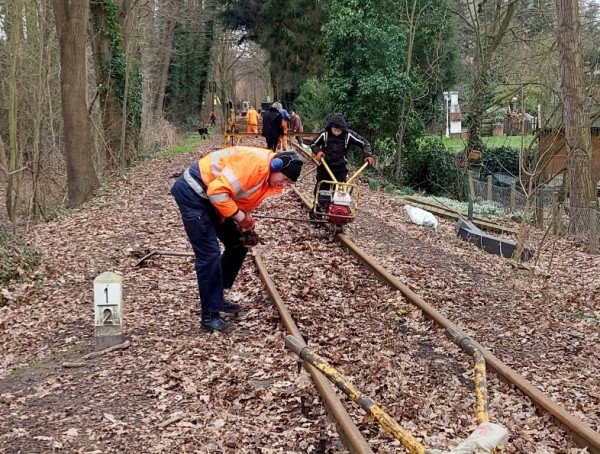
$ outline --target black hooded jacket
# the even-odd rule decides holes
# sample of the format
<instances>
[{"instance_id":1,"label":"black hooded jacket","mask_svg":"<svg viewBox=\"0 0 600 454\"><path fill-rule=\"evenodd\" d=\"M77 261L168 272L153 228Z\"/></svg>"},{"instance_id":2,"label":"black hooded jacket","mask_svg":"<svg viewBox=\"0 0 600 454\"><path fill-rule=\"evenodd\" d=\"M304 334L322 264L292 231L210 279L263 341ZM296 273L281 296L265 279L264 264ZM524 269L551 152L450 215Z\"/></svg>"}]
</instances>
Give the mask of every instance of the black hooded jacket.
<instances>
[{"instance_id":1,"label":"black hooded jacket","mask_svg":"<svg viewBox=\"0 0 600 454\"><path fill-rule=\"evenodd\" d=\"M283 130L282 121L283 119L279 111L274 107L270 107L268 111L264 112L262 120L262 136L266 138L276 138L281 136L284 134Z\"/></svg>"},{"instance_id":2,"label":"black hooded jacket","mask_svg":"<svg viewBox=\"0 0 600 454\"><path fill-rule=\"evenodd\" d=\"M312 151L315 153L319 150L324 151L324 159L330 167L345 167L347 162L348 147L353 144L361 147L365 157L372 156L371 146L367 140L354 131L348 128L347 124L342 114L337 113L332 116L323 130L319 132L317 136L310 145ZM343 130L342 134L338 136L333 135L331 131L332 126Z\"/></svg>"}]
</instances>

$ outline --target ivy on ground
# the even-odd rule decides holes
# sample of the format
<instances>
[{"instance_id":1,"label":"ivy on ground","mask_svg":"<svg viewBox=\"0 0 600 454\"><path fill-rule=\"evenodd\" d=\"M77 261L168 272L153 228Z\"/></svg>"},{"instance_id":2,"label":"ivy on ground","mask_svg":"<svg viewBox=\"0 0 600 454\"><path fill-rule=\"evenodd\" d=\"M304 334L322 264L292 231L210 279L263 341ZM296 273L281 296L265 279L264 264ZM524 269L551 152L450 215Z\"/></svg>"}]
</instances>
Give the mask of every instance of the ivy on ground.
<instances>
[{"instance_id":1,"label":"ivy on ground","mask_svg":"<svg viewBox=\"0 0 600 454\"><path fill-rule=\"evenodd\" d=\"M0 287L6 287L12 281L18 281L27 277L29 271L37 267L40 261L40 254L34 249L24 243L21 238L5 228L0 227ZM2 294L0 294L0 307L5 303Z\"/></svg>"}]
</instances>

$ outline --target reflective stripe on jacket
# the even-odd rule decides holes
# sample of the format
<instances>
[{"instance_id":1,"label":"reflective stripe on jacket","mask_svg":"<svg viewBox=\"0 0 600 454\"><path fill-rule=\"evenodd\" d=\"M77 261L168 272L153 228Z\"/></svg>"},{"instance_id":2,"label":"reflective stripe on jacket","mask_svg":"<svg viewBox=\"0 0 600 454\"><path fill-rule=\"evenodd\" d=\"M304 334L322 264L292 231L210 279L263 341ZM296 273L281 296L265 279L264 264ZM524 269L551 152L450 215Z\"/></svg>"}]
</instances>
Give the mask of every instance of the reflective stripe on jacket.
<instances>
[{"instance_id":1,"label":"reflective stripe on jacket","mask_svg":"<svg viewBox=\"0 0 600 454\"><path fill-rule=\"evenodd\" d=\"M233 216L237 210L250 211L258 207L266 197L283 192L281 188L269 186L268 181L270 173L270 162L276 154L268 150L254 147L234 146L213 152L199 160L199 169L202 180L205 185L208 198L222 216L227 217Z\"/></svg>"}]
</instances>

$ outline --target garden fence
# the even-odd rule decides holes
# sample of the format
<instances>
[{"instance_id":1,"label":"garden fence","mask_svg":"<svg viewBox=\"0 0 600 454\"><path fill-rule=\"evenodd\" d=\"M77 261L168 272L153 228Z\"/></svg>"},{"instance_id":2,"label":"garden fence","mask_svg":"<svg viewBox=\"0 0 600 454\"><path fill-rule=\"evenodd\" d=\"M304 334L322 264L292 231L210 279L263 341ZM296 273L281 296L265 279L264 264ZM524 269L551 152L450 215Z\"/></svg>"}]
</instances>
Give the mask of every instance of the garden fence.
<instances>
[{"instance_id":1,"label":"garden fence","mask_svg":"<svg viewBox=\"0 0 600 454\"><path fill-rule=\"evenodd\" d=\"M546 187L539 189L539 198L530 200L528 213L524 213L527 203L527 197L523 190L517 187L517 181L502 183L501 185L495 184L491 175L484 181L476 180L469 173L469 191L476 200L483 200L492 201L501 205L507 212L531 216L543 228L551 227L553 232L596 242L600 231L600 213L597 206L575 208L569 207L567 202L562 208L558 204L556 195L558 187Z\"/></svg>"}]
</instances>

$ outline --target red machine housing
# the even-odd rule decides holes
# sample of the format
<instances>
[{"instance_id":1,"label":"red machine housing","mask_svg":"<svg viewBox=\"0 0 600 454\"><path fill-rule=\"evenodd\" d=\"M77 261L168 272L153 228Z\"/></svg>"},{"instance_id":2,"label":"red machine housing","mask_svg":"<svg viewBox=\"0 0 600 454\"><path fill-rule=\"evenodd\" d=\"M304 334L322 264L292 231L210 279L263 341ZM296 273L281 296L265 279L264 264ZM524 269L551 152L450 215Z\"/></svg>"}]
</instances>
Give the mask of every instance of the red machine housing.
<instances>
[{"instance_id":1,"label":"red machine housing","mask_svg":"<svg viewBox=\"0 0 600 454\"><path fill-rule=\"evenodd\" d=\"M329 204L326 208L325 213L329 221L333 223L342 224L348 223L351 219L351 212L350 207L341 205Z\"/></svg>"}]
</instances>

